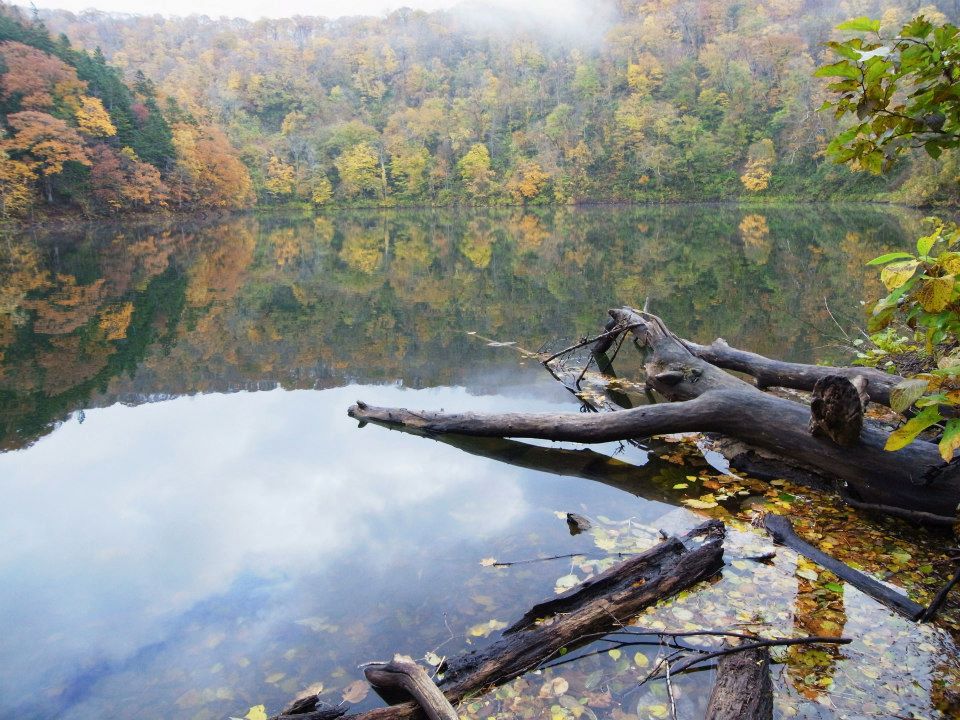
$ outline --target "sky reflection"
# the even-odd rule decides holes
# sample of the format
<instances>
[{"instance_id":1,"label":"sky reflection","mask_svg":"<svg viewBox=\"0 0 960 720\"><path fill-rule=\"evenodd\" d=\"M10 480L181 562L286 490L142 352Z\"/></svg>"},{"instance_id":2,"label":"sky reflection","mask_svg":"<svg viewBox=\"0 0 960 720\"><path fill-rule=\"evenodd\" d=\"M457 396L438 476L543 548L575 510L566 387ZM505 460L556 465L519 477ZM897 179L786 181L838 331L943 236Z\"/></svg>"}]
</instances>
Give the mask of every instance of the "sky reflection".
<instances>
[{"instance_id":1,"label":"sky reflection","mask_svg":"<svg viewBox=\"0 0 960 720\"><path fill-rule=\"evenodd\" d=\"M405 391L398 388L350 386L326 391L281 391L186 397L132 408L120 405L88 411L82 425L76 417L29 449L0 455L5 501L0 510L0 583L10 590L0 595L0 715L24 707L40 692L49 696L49 712L78 718L104 714L99 699L120 676L127 683L143 683L135 668L156 663L191 665L181 641L194 632L190 625L216 605L217 627L244 616L245 654L256 654L259 643L271 643L279 627L328 612L380 588L401 605L421 594L424 573L446 579L453 592L454 567L473 566L490 541L547 524L564 537L560 524L546 512L551 501L584 500L583 481L552 476L545 482L533 480L539 473L493 462L444 445L373 427L359 431L344 409L359 396L376 397L376 402L471 409L503 408L504 398L471 395L461 388ZM511 403L524 409L571 409L570 403L528 398ZM209 627L200 645L223 643ZM591 494L623 494L592 483ZM400 581L404 569L420 576ZM252 619L242 606L256 605Z\"/></svg>"}]
</instances>

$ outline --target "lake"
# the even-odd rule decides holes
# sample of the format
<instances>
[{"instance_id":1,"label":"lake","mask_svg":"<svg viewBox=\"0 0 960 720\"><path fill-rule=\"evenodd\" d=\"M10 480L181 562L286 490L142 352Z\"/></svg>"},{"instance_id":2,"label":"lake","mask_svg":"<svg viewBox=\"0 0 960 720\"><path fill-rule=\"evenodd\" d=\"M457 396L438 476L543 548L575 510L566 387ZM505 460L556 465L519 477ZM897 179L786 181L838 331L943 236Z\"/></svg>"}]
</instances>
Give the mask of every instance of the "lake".
<instances>
[{"instance_id":1,"label":"lake","mask_svg":"<svg viewBox=\"0 0 960 720\"><path fill-rule=\"evenodd\" d=\"M354 422L345 415L351 402L448 409L577 410L579 403L523 350L556 349L601 329L608 306L648 303L676 332L704 343L721 336L732 344L781 358L806 361L844 357L864 312L859 301L879 293L868 259L908 243L918 220L908 213L871 207L744 208L722 205L489 211L411 210L313 216L272 215L22 233L0 243L0 718L239 718L260 703L272 714L309 686L335 705L346 695L364 709L381 703L357 685L360 663L403 653L450 655L495 640L501 627L569 581L597 571L613 551L634 552L656 543L658 528L680 531L704 519L681 505L687 483L725 477L690 449L605 445L585 457L571 445L455 440L440 442ZM650 628L753 621L792 632L811 603L857 641L842 652L781 656L774 675L782 717L864 717L910 712L937 718L937 694L957 662L948 632L903 622L853 589L813 580L797 558L781 552L773 565L754 568L734 559L714 585L650 612ZM543 670L470 704L469 717L665 717L664 689L658 682L635 688L658 648L630 648ZM692 718L707 700L710 673L696 673L678 680L680 708ZM594 519L594 531L571 537L561 515L572 510ZM492 568L488 560L520 561L575 553L578 557ZM770 502L801 503L804 498L782 492ZM733 544L763 541L743 529Z\"/></svg>"}]
</instances>

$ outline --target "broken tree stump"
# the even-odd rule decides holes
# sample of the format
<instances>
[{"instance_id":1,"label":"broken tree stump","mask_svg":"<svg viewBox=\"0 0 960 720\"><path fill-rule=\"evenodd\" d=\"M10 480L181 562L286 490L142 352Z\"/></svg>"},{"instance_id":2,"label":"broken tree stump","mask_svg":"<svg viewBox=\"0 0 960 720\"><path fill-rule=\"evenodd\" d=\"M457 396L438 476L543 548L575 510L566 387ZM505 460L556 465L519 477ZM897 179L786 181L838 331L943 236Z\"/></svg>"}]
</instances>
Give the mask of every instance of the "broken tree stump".
<instances>
[{"instance_id":1,"label":"broken tree stump","mask_svg":"<svg viewBox=\"0 0 960 720\"><path fill-rule=\"evenodd\" d=\"M391 662L367 665L364 669L364 674L370 684L376 689L399 689L415 699L429 720L458 720L458 715L449 701L421 666L408 656L397 655Z\"/></svg>"},{"instance_id":2,"label":"broken tree stump","mask_svg":"<svg viewBox=\"0 0 960 720\"><path fill-rule=\"evenodd\" d=\"M814 386L810 403L811 413L809 429L814 436L828 438L840 446L847 447L853 446L859 439L863 425L864 405L860 390L866 387L866 380L859 376L852 381L841 375L826 375L818 380Z\"/></svg>"},{"instance_id":3,"label":"broken tree stump","mask_svg":"<svg viewBox=\"0 0 960 720\"><path fill-rule=\"evenodd\" d=\"M773 715L773 688L770 673L770 659L768 647L755 647L723 656L719 658L716 670L716 678L704 720L771 720ZM728 642L724 645L731 647Z\"/></svg>"}]
</instances>

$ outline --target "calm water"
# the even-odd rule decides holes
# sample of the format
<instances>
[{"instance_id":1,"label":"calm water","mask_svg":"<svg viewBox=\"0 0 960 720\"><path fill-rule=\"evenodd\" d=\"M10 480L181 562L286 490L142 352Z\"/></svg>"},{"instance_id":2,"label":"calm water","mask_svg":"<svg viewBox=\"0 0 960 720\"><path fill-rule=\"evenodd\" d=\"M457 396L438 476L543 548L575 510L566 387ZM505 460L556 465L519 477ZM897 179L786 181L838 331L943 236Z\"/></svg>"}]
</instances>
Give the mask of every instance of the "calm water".
<instances>
[{"instance_id":1,"label":"calm water","mask_svg":"<svg viewBox=\"0 0 960 720\"><path fill-rule=\"evenodd\" d=\"M571 536L555 512L575 511L645 526L693 524L698 517L677 507L676 466L631 448L603 471L585 472L576 457L506 442L440 443L375 427L360 429L344 413L353 400L448 409L576 409L576 403L539 368L508 347L488 347L486 337L536 350L594 332L609 306L645 300L679 332L704 342L716 337L780 357L807 360L834 354L838 331L824 304L845 324L862 313L857 301L875 292L863 263L883 249L904 245L915 219L869 209L685 207L524 213L395 212L315 218L274 217L112 228L14 238L0 242L0 705L2 718L222 718L263 702L272 713L307 686L321 681L332 703L359 675L356 664L402 651L418 656L441 645L444 654L486 641L475 625L510 620L549 594L570 563L535 563L497 571L479 565L486 556L509 560L596 550L596 535ZM863 598L848 601L851 625L863 619L882 611ZM633 696L629 712L645 712Z\"/></svg>"}]
</instances>

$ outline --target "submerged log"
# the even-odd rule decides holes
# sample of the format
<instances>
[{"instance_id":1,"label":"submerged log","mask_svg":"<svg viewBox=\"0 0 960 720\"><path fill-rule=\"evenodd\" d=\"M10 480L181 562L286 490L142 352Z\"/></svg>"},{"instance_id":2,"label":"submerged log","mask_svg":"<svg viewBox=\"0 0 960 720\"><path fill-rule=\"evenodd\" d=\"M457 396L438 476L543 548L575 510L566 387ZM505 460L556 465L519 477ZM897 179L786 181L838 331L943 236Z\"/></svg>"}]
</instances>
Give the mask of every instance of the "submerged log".
<instances>
[{"instance_id":1,"label":"submerged log","mask_svg":"<svg viewBox=\"0 0 960 720\"><path fill-rule=\"evenodd\" d=\"M646 354L645 365L648 386L666 399L675 402L643 406L605 414L555 413L453 413L372 407L360 402L347 411L355 419L412 428L424 433L455 433L484 437L536 438L594 443L682 432L713 432L732 437L786 459L813 473L845 481L847 493L862 502L931 514L950 523L960 504L960 469L943 463L935 444L918 440L894 454L883 449L889 434L866 422L857 439L849 448L810 433L811 409L797 402L771 395L698 357L655 316L625 308L609 311L617 326L629 328ZM868 376L867 391L874 383L873 375Z\"/></svg>"},{"instance_id":2,"label":"submerged log","mask_svg":"<svg viewBox=\"0 0 960 720\"><path fill-rule=\"evenodd\" d=\"M645 608L715 575L723 566L723 524L718 521L708 521L681 538L670 538L645 552L622 562L564 594L536 606L504 633L501 639L487 647L447 661L444 667L444 678L439 688L450 702L455 704L466 696L513 679L568 650L582 646L620 628ZM409 702L344 717L360 720L405 720L424 717L418 704ZM305 708L305 714L283 715L273 720L322 720ZM553 619L548 623L539 623L540 619Z\"/></svg>"},{"instance_id":3,"label":"submerged log","mask_svg":"<svg viewBox=\"0 0 960 720\"><path fill-rule=\"evenodd\" d=\"M771 720L773 716L773 688L770 673L770 657L767 647L756 647L726 655L720 658L717 665L715 682L705 716L705 720Z\"/></svg>"},{"instance_id":4,"label":"submerged log","mask_svg":"<svg viewBox=\"0 0 960 720\"><path fill-rule=\"evenodd\" d=\"M914 602L901 593L877 581L863 573L828 555L806 542L795 533L789 519L772 513L764 516L764 525L775 541L793 550L820 565L884 605L914 622L922 617L925 611L924 607Z\"/></svg>"}]
</instances>

